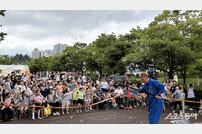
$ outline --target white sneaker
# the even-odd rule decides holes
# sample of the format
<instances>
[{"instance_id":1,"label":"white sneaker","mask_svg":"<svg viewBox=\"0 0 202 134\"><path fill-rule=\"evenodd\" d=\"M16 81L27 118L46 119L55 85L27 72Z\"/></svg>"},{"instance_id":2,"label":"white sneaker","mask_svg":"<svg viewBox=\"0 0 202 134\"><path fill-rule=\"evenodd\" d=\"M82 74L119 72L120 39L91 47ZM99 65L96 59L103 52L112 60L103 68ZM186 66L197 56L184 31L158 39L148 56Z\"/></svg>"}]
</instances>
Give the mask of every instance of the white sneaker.
<instances>
[{"instance_id":1,"label":"white sneaker","mask_svg":"<svg viewBox=\"0 0 202 134\"><path fill-rule=\"evenodd\" d=\"M54 116L58 114L54 113L53 113Z\"/></svg>"},{"instance_id":2,"label":"white sneaker","mask_svg":"<svg viewBox=\"0 0 202 134\"><path fill-rule=\"evenodd\" d=\"M35 120L35 117L32 117L32 120Z\"/></svg>"},{"instance_id":3,"label":"white sneaker","mask_svg":"<svg viewBox=\"0 0 202 134\"><path fill-rule=\"evenodd\" d=\"M193 111L193 109L191 108L188 109L191 111Z\"/></svg>"},{"instance_id":4,"label":"white sneaker","mask_svg":"<svg viewBox=\"0 0 202 134\"><path fill-rule=\"evenodd\" d=\"M55 113L58 115L60 115L60 113L58 112Z\"/></svg>"}]
</instances>

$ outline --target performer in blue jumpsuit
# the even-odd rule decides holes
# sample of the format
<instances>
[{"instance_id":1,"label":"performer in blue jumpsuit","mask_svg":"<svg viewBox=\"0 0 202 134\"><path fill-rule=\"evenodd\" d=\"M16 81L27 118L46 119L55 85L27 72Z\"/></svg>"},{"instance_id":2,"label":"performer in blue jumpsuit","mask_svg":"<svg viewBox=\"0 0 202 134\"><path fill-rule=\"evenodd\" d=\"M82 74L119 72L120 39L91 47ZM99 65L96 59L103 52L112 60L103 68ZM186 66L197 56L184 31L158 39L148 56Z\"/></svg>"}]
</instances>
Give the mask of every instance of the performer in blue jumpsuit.
<instances>
[{"instance_id":1,"label":"performer in blue jumpsuit","mask_svg":"<svg viewBox=\"0 0 202 134\"><path fill-rule=\"evenodd\" d=\"M160 99L160 95L164 92L165 92L164 87L164 85L160 82L156 80L149 78L149 76L147 72L144 72L140 73L141 82L145 83L144 86L139 89L141 93L142 92L145 92L147 95L148 99L148 103L149 123L152 124L158 124L163 108L163 101L164 100Z\"/></svg>"}]
</instances>

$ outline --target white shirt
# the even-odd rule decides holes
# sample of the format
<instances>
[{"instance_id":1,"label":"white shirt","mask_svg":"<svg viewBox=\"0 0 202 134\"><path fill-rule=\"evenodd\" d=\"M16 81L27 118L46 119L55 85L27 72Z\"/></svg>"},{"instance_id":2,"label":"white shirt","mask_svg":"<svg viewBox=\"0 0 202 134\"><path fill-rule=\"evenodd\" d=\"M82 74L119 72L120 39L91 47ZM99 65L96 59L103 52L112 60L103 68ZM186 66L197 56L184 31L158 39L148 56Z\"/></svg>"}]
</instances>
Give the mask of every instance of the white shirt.
<instances>
[{"instance_id":1,"label":"white shirt","mask_svg":"<svg viewBox=\"0 0 202 134\"><path fill-rule=\"evenodd\" d=\"M56 77L56 81L60 81L60 76L57 75Z\"/></svg>"},{"instance_id":2,"label":"white shirt","mask_svg":"<svg viewBox=\"0 0 202 134\"><path fill-rule=\"evenodd\" d=\"M19 88L21 88L21 93L23 89L22 90L22 85L15 85L14 89L15 87L14 91L15 93L19 93Z\"/></svg>"},{"instance_id":3,"label":"white shirt","mask_svg":"<svg viewBox=\"0 0 202 134\"><path fill-rule=\"evenodd\" d=\"M24 86L23 84L21 91L22 92L26 90L25 84Z\"/></svg>"},{"instance_id":4,"label":"white shirt","mask_svg":"<svg viewBox=\"0 0 202 134\"><path fill-rule=\"evenodd\" d=\"M82 79L85 83L86 81L86 76L82 76Z\"/></svg>"},{"instance_id":5,"label":"white shirt","mask_svg":"<svg viewBox=\"0 0 202 134\"><path fill-rule=\"evenodd\" d=\"M45 81L46 79L46 77L42 77L42 80Z\"/></svg>"},{"instance_id":6,"label":"white shirt","mask_svg":"<svg viewBox=\"0 0 202 134\"><path fill-rule=\"evenodd\" d=\"M119 89L121 90L117 89L113 92L118 95L123 94L123 90Z\"/></svg>"},{"instance_id":7,"label":"white shirt","mask_svg":"<svg viewBox=\"0 0 202 134\"><path fill-rule=\"evenodd\" d=\"M25 82L29 79L29 76L24 76L23 79L24 83Z\"/></svg>"},{"instance_id":8,"label":"white shirt","mask_svg":"<svg viewBox=\"0 0 202 134\"><path fill-rule=\"evenodd\" d=\"M30 98L30 100L33 100L34 99L34 95L31 94L33 94L32 90L30 88L26 88L28 89L25 91L27 91L27 95L31 97ZM31 96L29 95L33 95Z\"/></svg>"},{"instance_id":9,"label":"white shirt","mask_svg":"<svg viewBox=\"0 0 202 134\"><path fill-rule=\"evenodd\" d=\"M64 97L64 100L72 100L73 95L73 91L68 92L70 93L65 93L63 97Z\"/></svg>"},{"instance_id":10,"label":"white shirt","mask_svg":"<svg viewBox=\"0 0 202 134\"><path fill-rule=\"evenodd\" d=\"M96 84L99 85L100 83L100 81L98 80L96 80Z\"/></svg>"},{"instance_id":11,"label":"white shirt","mask_svg":"<svg viewBox=\"0 0 202 134\"><path fill-rule=\"evenodd\" d=\"M106 82L102 82L101 81L100 88L103 88L108 89L109 87L108 83Z\"/></svg>"}]
</instances>

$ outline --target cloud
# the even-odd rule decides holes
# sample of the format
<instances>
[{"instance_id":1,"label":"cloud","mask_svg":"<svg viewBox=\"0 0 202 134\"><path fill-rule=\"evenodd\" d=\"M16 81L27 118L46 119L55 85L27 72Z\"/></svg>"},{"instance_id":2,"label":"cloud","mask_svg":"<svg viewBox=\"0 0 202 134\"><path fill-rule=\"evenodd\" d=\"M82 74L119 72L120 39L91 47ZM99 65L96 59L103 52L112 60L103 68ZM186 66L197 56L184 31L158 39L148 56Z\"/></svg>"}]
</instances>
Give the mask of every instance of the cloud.
<instances>
[{"instance_id":1,"label":"cloud","mask_svg":"<svg viewBox=\"0 0 202 134\"><path fill-rule=\"evenodd\" d=\"M128 33L132 28L138 26L145 27L153 20L155 16L161 13L163 11L155 10L17 10L19 11L11 10L7 10L5 17L0 18L2 26L1 30L8 34L5 39L0 45L0 53L3 54L15 55L17 53L26 53L31 54L31 52L34 48L38 48L41 50L49 49L53 49L53 45L60 43L65 43L69 45L73 45L76 41L82 42L89 43L96 39L101 33L110 33L114 32L116 35L121 34Z\"/></svg>"}]
</instances>

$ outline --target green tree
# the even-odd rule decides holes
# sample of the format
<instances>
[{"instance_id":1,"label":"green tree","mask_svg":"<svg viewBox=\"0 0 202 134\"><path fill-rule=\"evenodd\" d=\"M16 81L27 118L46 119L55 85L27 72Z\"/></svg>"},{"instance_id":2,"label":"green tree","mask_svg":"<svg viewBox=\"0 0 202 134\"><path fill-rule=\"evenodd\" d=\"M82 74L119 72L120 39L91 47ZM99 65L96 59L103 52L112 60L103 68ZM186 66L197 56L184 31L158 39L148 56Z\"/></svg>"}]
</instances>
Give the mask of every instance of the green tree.
<instances>
[{"instance_id":1,"label":"green tree","mask_svg":"<svg viewBox=\"0 0 202 134\"><path fill-rule=\"evenodd\" d=\"M202 49L201 44L202 38L201 34L202 30L201 21L202 20L201 16L202 14L200 9L200 11L196 10L188 10L183 12L179 10L175 10L171 11L165 10L163 13L156 17L155 18L153 22L149 25L148 29L150 33L160 33L153 30L163 30L163 32L167 32L163 29L154 29L158 27L158 26L169 25L170 29L172 25L173 28L169 30L171 30L170 32L167 28L167 31L171 34L169 35L171 36L162 38L162 40L166 40L170 38L173 43L175 45L171 48L174 49L176 45L178 48L177 48L179 52L178 54L172 54L173 59L167 59L168 63L170 63L168 66L169 74L169 78L172 78L173 72L179 69L184 80L184 84L186 81L186 75L188 67L186 64L188 63L190 64L195 62L193 61L201 58L200 53ZM171 35L172 29L174 30L175 28L175 34ZM159 61L155 62L162 66ZM174 43L178 43L176 41L180 42L180 45ZM154 39L152 36L149 37ZM161 33L161 37L163 37L162 35ZM166 62L162 62L163 64ZM153 31L149 30L152 29Z\"/></svg>"},{"instance_id":2,"label":"green tree","mask_svg":"<svg viewBox=\"0 0 202 134\"><path fill-rule=\"evenodd\" d=\"M3 39L4 40L5 35L8 35L6 33L2 32L0 32L0 43ZM7 10L0 10L0 17L3 16L5 16L5 11ZM1 24L0 27L2 26Z\"/></svg>"},{"instance_id":3,"label":"green tree","mask_svg":"<svg viewBox=\"0 0 202 134\"><path fill-rule=\"evenodd\" d=\"M103 34L102 34L94 41L90 44L91 48L92 57L96 63L97 65L96 64L97 68L98 73L99 71L100 77L102 77L103 71L104 66L105 70L107 65L107 60L109 60L107 56L105 55L107 55L110 48L111 48L113 42L114 43L117 39L117 38L113 33L109 35Z\"/></svg>"}]
</instances>

